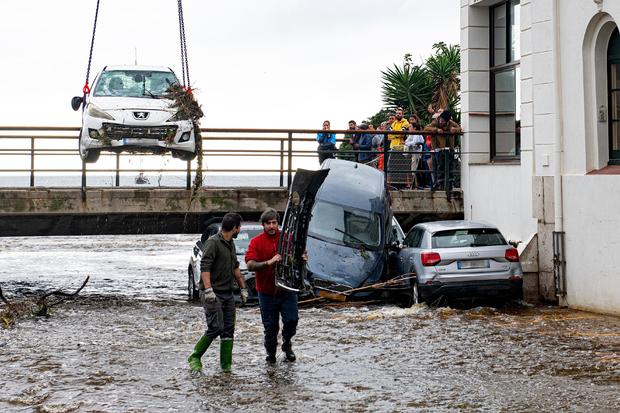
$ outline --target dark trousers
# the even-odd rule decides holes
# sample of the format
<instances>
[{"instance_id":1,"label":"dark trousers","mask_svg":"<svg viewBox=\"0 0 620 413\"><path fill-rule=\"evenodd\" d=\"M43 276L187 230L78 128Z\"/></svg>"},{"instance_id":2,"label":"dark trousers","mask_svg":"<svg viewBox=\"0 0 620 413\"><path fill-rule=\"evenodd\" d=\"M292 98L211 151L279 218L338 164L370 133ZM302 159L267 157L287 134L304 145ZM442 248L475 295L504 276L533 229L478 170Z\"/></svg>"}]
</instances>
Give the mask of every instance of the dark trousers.
<instances>
[{"instance_id":1,"label":"dark trousers","mask_svg":"<svg viewBox=\"0 0 620 413\"><path fill-rule=\"evenodd\" d=\"M235 317L235 303L232 291L226 292L216 292L217 299L214 303L210 304L205 301L203 291L200 295L205 313L207 325L207 330L205 334L214 340L218 336L222 339L227 338L231 339L234 337Z\"/></svg>"},{"instance_id":2,"label":"dark trousers","mask_svg":"<svg viewBox=\"0 0 620 413\"><path fill-rule=\"evenodd\" d=\"M453 149L439 149L434 152L433 167L435 171L435 180L434 187L440 190L444 189L448 191L451 190L451 179L453 175L452 169L454 153Z\"/></svg>"},{"instance_id":3,"label":"dark trousers","mask_svg":"<svg viewBox=\"0 0 620 413\"><path fill-rule=\"evenodd\" d=\"M324 160L332 158L334 158L335 146L334 144L320 144L318 148L319 165L320 164L322 164Z\"/></svg>"},{"instance_id":4,"label":"dark trousers","mask_svg":"<svg viewBox=\"0 0 620 413\"><path fill-rule=\"evenodd\" d=\"M274 295L258 292L262 321L264 328L264 345L268 354L275 354L277 347L277 338L279 330L279 317L282 316L282 338L284 343L289 343L293 336L295 335L299 317L298 314L297 295L289 292L283 292Z\"/></svg>"}]
</instances>

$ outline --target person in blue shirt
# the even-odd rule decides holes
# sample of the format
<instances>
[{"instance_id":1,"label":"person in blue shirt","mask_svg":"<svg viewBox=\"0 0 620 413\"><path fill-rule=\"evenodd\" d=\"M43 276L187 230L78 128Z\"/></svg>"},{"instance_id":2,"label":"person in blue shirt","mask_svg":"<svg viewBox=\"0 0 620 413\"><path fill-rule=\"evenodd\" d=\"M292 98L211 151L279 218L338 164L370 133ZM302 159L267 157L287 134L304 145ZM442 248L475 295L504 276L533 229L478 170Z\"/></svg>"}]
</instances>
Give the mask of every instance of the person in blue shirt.
<instances>
[{"instance_id":1,"label":"person in blue shirt","mask_svg":"<svg viewBox=\"0 0 620 413\"><path fill-rule=\"evenodd\" d=\"M360 130L365 131L365 132L361 134L357 142L359 151L358 158L358 162L363 163L367 163L373 159L373 154L369 153L372 149L373 138L373 134L368 133L369 127L365 122L360 125Z\"/></svg>"},{"instance_id":2,"label":"person in blue shirt","mask_svg":"<svg viewBox=\"0 0 620 413\"><path fill-rule=\"evenodd\" d=\"M336 135L333 133L326 132L317 133L316 139L319 144L318 149L319 164L322 164L324 160L334 157L335 146L336 142ZM330 131L330 120L325 120L322 127L323 131Z\"/></svg>"}]
</instances>

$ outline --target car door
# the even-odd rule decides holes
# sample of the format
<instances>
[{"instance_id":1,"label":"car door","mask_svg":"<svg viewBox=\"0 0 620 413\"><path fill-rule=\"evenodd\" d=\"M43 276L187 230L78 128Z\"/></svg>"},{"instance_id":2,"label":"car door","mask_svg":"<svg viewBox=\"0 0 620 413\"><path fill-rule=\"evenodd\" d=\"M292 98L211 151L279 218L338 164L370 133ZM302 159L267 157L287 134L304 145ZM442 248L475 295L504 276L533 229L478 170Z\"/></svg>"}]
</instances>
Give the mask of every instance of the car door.
<instances>
[{"instance_id":1,"label":"car door","mask_svg":"<svg viewBox=\"0 0 620 413\"><path fill-rule=\"evenodd\" d=\"M388 249L388 276L393 277L402 274L399 264L399 259L400 249L403 246L405 237L403 231L395 217L392 217L392 224L387 243Z\"/></svg>"},{"instance_id":2,"label":"car door","mask_svg":"<svg viewBox=\"0 0 620 413\"><path fill-rule=\"evenodd\" d=\"M398 268L401 274L412 273L416 273L414 265L416 253L419 256L421 242L425 231L423 227L414 227L407 235L404 240L403 246L398 255Z\"/></svg>"}]
</instances>

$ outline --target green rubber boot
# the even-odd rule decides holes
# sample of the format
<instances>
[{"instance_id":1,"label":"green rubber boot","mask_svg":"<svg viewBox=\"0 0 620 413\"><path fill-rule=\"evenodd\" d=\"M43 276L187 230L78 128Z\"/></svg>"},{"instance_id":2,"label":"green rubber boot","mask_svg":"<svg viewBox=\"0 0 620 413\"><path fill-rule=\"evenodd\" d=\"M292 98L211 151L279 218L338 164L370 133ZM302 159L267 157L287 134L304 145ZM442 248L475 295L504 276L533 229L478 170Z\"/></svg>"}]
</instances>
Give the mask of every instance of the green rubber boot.
<instances>
[{"instance_id":1,"label":"green rubber boot","mask_svg":"<svg viewBox=\"0 0 620 413\"><path fill-rule=\"evenodd\" d=\"M220 364L222 371L228 373L231 371L232 360L233 338L226 338L224 339L220 339Z\"/></svg>"},{"instance_id":2,"label":"green rubber boot","mask_svg":"<svg viewBox=\"0 0 620 413\"><path fill-rule=\"evenodd\" d=\"M205 335L203 335L196 344L193 352L188 358L189 365L191 370L198 372L202 370L201 358L208 348L213 340L213 339Z\"/></svg>"}]
</instances>

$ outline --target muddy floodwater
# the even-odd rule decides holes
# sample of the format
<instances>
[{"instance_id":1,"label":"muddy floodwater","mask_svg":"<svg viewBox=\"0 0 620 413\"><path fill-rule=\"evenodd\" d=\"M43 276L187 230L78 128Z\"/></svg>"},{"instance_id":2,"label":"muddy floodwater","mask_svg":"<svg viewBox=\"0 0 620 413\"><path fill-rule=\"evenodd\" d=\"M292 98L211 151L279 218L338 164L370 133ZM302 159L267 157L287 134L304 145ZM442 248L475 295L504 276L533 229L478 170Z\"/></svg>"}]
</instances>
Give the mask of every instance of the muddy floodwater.
<instances>
[{"instance_id":1,"label":"muddy floodwater","mask_svg":"<svg viewBox=\"0 0 620 413\"><path fill-rule=\"evenodd\" d=\"M554 307L515 304L503 308L479 307L465 309L414 307L407 309L374 304L301 308L299 331L293 343L299 359L295 364L280 360L272 367L264 362L260 317L257 307L238 308L232 374L219 373L217 345L209 349L203 360L203 374L190 374L185 360L205 326L202 308L185 300L187 263L196 235L144 235L130 236L0 238L0 285L8 298L26 297L58 287L77 288L86 274L92 278L78 299L55 308L50 318L25 318L9 329L0 328L0 412L32 412L287 411L313 412L334 411L373 412L445 411L620 411L620 319Z\"/></svg>"}]
</instances>

